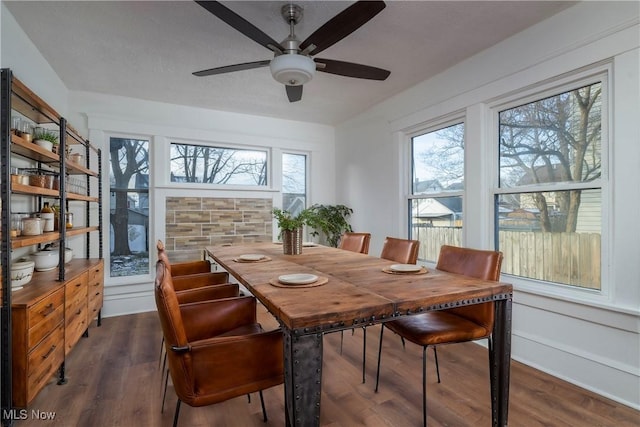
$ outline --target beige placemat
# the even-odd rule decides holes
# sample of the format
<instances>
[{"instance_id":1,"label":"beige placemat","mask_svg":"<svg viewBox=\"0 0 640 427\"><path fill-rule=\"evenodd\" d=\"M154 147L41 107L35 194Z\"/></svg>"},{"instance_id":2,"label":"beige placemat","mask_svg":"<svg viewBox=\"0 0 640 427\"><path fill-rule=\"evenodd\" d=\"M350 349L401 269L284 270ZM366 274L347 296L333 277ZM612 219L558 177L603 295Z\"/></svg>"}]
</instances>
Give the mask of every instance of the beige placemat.
<instances>
[{"instance_id":1,"label":"beige placemat","mask_svg":"<svg viewBox=\"0 0 640 427\"><path fill-rule=\"evenodd\" d=\"M292 289L301 288L307 288L321 286L329 282L327 277L320 276L315 282L307 284L296 285L288 284L284 284L279 282L278 278L273 278L268 281L273 286L283 288L288 288Z\"/></svg>"},{"instance_id":2,"label":"beige placemat","mask_svg":"<svg viewBox=\"0 0 640 427\"><path fill-rule=\"evenodd\" d=\"M266 256L265 257L259 260L245 260L238 258L234 258L233 260L234 262L243 263L256 263L267 262L272 260L270 257Z\"/></svg>"},{"instance_id":3,"label":"beige placemat","mask_svg":"<svg viewBox=\"0 0 640 427\"><path fill-rule=\"evenodd\" d=\"M419 271L409 271L405 272L392 270L390 267L383 267L382 271L389 274L412 275L419 275L428 273L428 269L427 268L423 266Z\"/></svg>"}]
</instances>

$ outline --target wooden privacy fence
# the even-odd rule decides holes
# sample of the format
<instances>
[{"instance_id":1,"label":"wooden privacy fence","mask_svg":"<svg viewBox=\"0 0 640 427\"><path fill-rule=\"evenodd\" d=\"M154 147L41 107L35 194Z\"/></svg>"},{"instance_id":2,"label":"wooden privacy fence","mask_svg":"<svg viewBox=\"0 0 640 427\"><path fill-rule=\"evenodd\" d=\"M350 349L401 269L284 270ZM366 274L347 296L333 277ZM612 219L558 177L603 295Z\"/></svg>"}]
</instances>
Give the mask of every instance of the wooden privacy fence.
<instances>
[{"instance_id":1,"label":"wooden privacy fence","mask_svg":"<svg viewBox=\"0 0 640 427\"><path fill-rule=\"evenodd\" d=\"M597 233L548 233L537 231L499 231L499 249L504 255L502 269L503 273L545 281L553 282L594 289L601 289L601 236ZM420 240L419 258L436 262L441 244L462 246L462 229L458 227L425 227L419 226L413 228L412 238Z\"/></svg>"}]
</instances>

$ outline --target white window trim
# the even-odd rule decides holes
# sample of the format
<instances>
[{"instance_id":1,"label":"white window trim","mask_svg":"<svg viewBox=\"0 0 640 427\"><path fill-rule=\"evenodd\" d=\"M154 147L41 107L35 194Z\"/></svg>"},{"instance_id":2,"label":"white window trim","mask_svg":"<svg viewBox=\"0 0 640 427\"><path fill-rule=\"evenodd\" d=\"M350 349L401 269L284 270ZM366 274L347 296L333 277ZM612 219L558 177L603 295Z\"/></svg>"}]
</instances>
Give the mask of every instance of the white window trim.
<instances>
[{"instance_id":1,"label":"white window trim","mask_svg":"<svg viewBox=\"0 0 640 427\"><path fill-rule=\"evenodd\" d=\"M598 290L522 277L503 273L502 279L513 284L515 289L532 294L563 299L574 302L585 302L609 307L613 297L610 282L610 261L612 255L611 231L613 226L609 208L612 204L611 184L609 176L609 161L611 154L611 143L613 118L611 112L613 103L611 85L612 65L609 61L569 73L566 73L556 78L532 85L493 100L488 105L491 117L490 126L491 144L493 153L491 165L492 175L492 187L490 191L493 196L504 194L519 193L535 191L555 191L575 189L600 189L602 202L601 247L601 288ZM592 84L600 81L602 84L602 102L601 178L595 181L572 183L553 183L541 185L503 188L499 187L499 143L499 127L498 123L500 111ZM492 229L496 231L496 223Z\"/></svg>"}]
</instances>

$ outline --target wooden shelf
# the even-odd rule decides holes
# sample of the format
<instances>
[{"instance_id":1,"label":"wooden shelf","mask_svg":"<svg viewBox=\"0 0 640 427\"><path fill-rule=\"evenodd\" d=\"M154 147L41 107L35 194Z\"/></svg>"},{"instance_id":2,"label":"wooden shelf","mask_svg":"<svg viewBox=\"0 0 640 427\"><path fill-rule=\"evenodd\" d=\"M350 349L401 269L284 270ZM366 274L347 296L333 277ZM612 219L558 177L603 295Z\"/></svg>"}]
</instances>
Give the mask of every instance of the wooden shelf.
<instances>
[{"instance_id":1,"label":"wooden shelf","mask_svg":"<svg viewBox=\"0 0 640 427\"><path fill-rule=\"evenodd\" d=\"M43 148L32 142L26 141L25 139L14 134L11 134L11 151L22 156L48 164L59 164L60 160L60 156L57 154Z\"/></svg>"},{"instance_id":2,"label":"wooden shelf","mask_svg":"<svg viewBox=\"0 0 640 427\"><path fill-rule=\"evenodd\" d=\"M91 226L89 227L76 227L69 229L66 230L66 236L68 237L72 237L78 235L83 235L89 232L96 231L100 230L98 226Z\"/></svg>"},{"instance_id":3,"label":"wooden shelf","mask_svg":"<svg viewBox=\"0 0 640 427\"><path fill-rule=\"evenodd\" d=\"M58 190L56 190L33 186L20 184L12 184L11 188L13 193L29 195L42 196L50 197L55 198L60 198L60 194Z\"/></svg>"},{"instance_id":4,"label":"wooden shelf","mask_svg":"<svg viewBox=\"0 0 640 427\"><path fill-rule=\"evenodd\" d=\"M60 239L60 232L47 232L41 235L29 236L23 236L15 237L11 239L11 246L13 249L25 247L45 243L49 243Z\"/></svg>"}]
</instances>

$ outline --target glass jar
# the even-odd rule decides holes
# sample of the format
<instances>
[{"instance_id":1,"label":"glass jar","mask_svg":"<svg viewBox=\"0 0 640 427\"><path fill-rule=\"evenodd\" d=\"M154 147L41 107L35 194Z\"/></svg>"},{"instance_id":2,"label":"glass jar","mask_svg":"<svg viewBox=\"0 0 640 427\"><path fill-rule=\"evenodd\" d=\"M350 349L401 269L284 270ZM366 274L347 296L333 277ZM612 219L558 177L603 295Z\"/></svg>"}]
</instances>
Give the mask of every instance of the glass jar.
<instances>
[{"instance_id":1,"label":"glass jar","mask_svg":"<svg viewBox=\"0 0 640 427\"><path fill-rule=\"evenodd\" d=\"M66 229L69 229L73 227L73 213L69 212L65 213L65 225Z\"/></svg>"}]
</instances>

